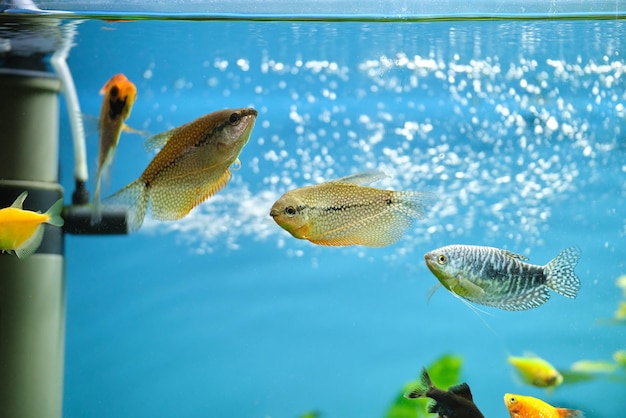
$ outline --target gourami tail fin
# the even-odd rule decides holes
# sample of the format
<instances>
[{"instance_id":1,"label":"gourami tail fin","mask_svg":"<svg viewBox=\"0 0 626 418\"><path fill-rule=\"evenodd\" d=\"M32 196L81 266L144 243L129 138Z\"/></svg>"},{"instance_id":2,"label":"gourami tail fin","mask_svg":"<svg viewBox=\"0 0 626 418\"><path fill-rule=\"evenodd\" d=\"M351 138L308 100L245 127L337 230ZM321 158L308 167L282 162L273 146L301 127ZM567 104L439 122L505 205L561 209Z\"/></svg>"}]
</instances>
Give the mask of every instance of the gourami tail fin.
<instances>
[{"instance_id":1,"label":"gourami tail fin","mask_svg":"<svg viewBox=\"0 0 626 418\"><path fill-rule=\"evenodd\" d=\"M569 247L564 250L545 266L546 276L546 285L554 291L568 298L575 298L580 288L580 280L577 276L574 271L580 257L580 250L575 247Z\"/></svg>"},{"instance_id":2,"label":"gourami tail fin","mask_svg":"<svg viewBox=\"0 0 626 418\"><path fill-rule=\"evenodd\" d=\"M415 219L422 219L426 218L426 209L431 206L437 198L435 194L427 192L399 191L394 193L394 195L399 204L394 206L394 210L402 213L405 215Z\"/></svg>"},{"instance_id":3,"label":"gourami tail fin","mask_svg":"<svg viewBox=\"0 0 626 418\"><path fill-rule=\"evenodd\" d=\"M127 209L127 223L131 232L137 231L142 225L147 211L149 198L148 190L144 182L140 179L138 179L123 188L111 196L106 198L105 200L108 204L125 206Z\"/></svg>"}]
</instances>

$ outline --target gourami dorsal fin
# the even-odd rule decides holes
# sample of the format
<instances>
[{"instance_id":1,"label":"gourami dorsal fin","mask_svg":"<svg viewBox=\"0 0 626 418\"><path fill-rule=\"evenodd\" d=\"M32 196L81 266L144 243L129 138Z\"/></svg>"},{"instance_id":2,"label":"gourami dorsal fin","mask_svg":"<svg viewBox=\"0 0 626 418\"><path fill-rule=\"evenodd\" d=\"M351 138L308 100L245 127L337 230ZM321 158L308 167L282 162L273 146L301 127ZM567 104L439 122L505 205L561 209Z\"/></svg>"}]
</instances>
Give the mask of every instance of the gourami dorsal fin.
<instances>
[{"instance_id":1,"label":"gourami dorsal fin","mask_svg":"<svg viewBox=\"0 0 626 418\"><path fill-rule=\"evenodd\" d=\"M367 172L359 173L340 178L332 181L332 182L351 183L356 185L365 186L375 182L383 179L387 177L382 171L369 171Z\"/></svg>"},{"instance_id":2,"label":"gourami dorsal fin","mask_svg":"<svg viewBox=\"0 0 626 418\"><path fill-rule=\"evenodd\" d=\"M520 254L514 253L510 251L506 250L500 250L505 256L522 261L526 261L529 259L525 256Z\"/></svg>"},{"instance_id":3,"label":"gourami dorsal fin","mask_svg":"<svg viewBox=\"0 0 626 418\"><path fill-rule=\"evenodd\" d=\"M460 296L481 296L485 294L485 290L481 287L470 280L463 276L459 276L458 279L458 283L460 287L466 291L466 293Z\"/></svg>"}]
</instances>

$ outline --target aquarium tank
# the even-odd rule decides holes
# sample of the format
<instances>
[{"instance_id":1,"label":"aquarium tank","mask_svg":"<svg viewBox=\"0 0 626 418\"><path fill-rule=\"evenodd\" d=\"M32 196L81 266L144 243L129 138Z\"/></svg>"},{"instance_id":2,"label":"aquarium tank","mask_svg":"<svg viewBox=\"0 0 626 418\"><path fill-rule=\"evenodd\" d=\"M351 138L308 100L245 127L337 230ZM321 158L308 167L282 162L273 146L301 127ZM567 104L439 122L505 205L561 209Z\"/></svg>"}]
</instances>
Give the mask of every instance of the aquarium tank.
<instances>
[{"instance_id":1,"label":"aquarium tank","mask_svg":"<svg viewBox=\"0 0 626 418\"><path fill-rule=\"evenodd\" d=\"M553 406L583 411L587 418L618 418L626 408L626 37L626 1L430 1L147 1L1 0L0 5L0 208L9 208L21 192L29 191L23 209L44 212L62 198L64 226L45 225L43 242L30 257L19 258L10 251L0 254L0 417L108 417L324 417L431 417L426 401L403 396L422 383L423 367L441 391L465 381L477 407L486 418L508 417L505 393L536 397ZM459 269L435 275L435 266L450 262ZM466 259L440 249L452 245L462 246ZM274 210L284 194L302 199ZM307 215L305 226L291 227L293 219ZM242 146L226 157L229 140ZM99 177L101 199L93 200Z\"/></svg>"}]
</instances>

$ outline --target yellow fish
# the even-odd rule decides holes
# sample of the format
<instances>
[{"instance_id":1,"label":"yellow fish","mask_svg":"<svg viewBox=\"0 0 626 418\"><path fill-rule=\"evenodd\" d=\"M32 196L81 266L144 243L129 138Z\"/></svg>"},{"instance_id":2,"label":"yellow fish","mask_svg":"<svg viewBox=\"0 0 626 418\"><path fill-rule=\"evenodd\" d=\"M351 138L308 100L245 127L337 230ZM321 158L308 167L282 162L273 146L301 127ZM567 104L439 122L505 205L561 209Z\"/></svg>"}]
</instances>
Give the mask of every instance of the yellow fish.
<instances>
[{"instance_id":1,"label":"yellow fish","mask_svg":"<svg viewBox=\"0 0 626 418\"><path fill-rule=\"evenodd\" d=\"M231 178L229 167L236 162L243 147L248 141L258 112L251 108L221 110L201 117L193 121L148 139L146 143L147 148L161 148L139 178L122 189L109 198L112 202L121 202L130 207L127 221L131 231L137 231L142 224L150 201L152 217L158 220L176 220L185 216L196 206L223 188Z\"/></svg>"},{"instance_id":2,"label":"yellow fish","mask_svg":"<svg viewBox=\"0 0 626 418\"><path fill-rule=\"evenodd\" d=\"M555 387L559 385L563 382L563 377L555 367L547 361L537 356L519 357L509 356L508 361L516 369L523 381L527 384L542 388Z\"/></svg>"},{"instance_id":3,"label":"yellow fish","mask_svg":"<svg viewBox=\"0 0 626 418\"><path fill-rule=\"evenodd\" d=\"M580 360L575 362L571 365L571 369L573 372L592 373L611 373L617 370L620 364L607 361L603 361L601 360L597 361L589 360Z\"/></svg>"},{"instance_id":4,"label":"yellow fish","mask_svg":"<svg viewBox=\"0 0 626 418\"><path fill-rule=\"evenodd\" d=\"M618 365L622 367L626 367L626 350L619 350L613 353L613 359L616 363Z\"/></svg>"},{"instance_id":5,"label":"yellow fish","mask_svg":"<svg viewBox=\"0 0 626 418\"><path fill-rule=\"evenodd\" d=\"M562 408L556 408L541 400L533 397L506 393L504 397L504 402L509 412L511 418L584 418L582 411Z\"/></svg>"},{"instance_id":6,"label":"yellow fish","mask_svg":"<svg viewBox=\"0 0 626 418\"><path fill-rule=\"evenodd\" d=\"M623 296L626 297L626 275L622 275L616 279L616 285L620 288L621 288L623 292Z\"/></svg>"},{"instance_id":7,"label":"yellow fish","mask_svg":"<svg viewBox=\"0 0 626 418\"><path fill-rule=\"evenodd\" d=\"M11 206L7 208L0 209L0 250L9 252L13 252L20 258L24 258L34 253L41 243L44 234L43 223L47 223L59 227L63 226L64 222L60 215L63 208L63 201L60 199L52 205L48 211L42 214L37 212L22 209L23 202L26 198L28 193L24 190L17 198Z\"/></svg>"},{"instance_id":8,"label":"yellow fish","mask_svg":"<svg viewBox=\"0 0 626 418\"><path fill-rule=\"evenodd\" d=\"M134 131L127 127L124 122L130 115L134 103L136 99L136 86L131 82L122 74L116 74L101 89L100 94L104 95L98 124L99 132L99 143L98 166L96 176L96 186L94 196L94 202L95 208L92 218L93 223L98 222L100 218L100 210L99 206L101 177L112 162L119 140L120 135L122 130Z\"/></svg>"},{"instance_id":9,"label":"yellow fish","mask_svg":"<svg viewBox=\"0 0 626 418\"><path fill-rule=\"evenodd\" d=\"M615 319L619 321L626 320L626 301L620 301L614 315Z\"/></svg>"},{"instance_id":10,"label":"yellow fish","mask_svg":"<svg viewBox=\"0 0 626 418\"><path fill-rule=\"evenodd\" d=\"M366 186L387 176L382 172L374 171L362 173L315 185L292 190L284 194L271 208L270 215L276 223L295 237L308 240L314 244L333 246L362 245L373 247L380 247L392 244L399 240L416 218L420 219L425 217L426 200L433 197L427 193L385 190Z\"/></svg>"}]
</instances>

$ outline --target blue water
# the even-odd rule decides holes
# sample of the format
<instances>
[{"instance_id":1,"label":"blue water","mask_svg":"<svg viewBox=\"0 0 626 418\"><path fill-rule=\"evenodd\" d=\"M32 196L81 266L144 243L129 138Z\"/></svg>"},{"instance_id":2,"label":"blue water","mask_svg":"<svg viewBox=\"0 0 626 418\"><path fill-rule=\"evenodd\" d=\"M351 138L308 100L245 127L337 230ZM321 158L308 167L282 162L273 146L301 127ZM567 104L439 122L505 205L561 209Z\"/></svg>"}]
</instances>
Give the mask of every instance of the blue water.
<instances>
[{"instance_id":1,"label":"blue water","mask_svg":"<svg viewBox=\"0 0 626 418\"><path fill-rule=\"evenodd\" d=\"M121 237L67 236L67 327L64 417L295 417L314 408L327 417L381 417L405 383L444 352L463 356L462 378L470 385L476 403L488 418L508 416L502 400L505 392L538 396L553 404L581 409L590 417L621 417L626 406L626 386L603 378L547 392L520 384L506 360L508 354L536 353L563 369L580 359L610 360L614 351L626 348L625 326L605 325L600 319L612 317L622 296L614 280L626 272L626 24L623 20L379 22L208 22L162 21L112 22L93 20L81 22L69 60L84 114L99 114L99 89L115 73L124 72L138 87L138 98L127 124L155 134L220 108L254 106L260 115L229 186L181 221L161 223L148 219L138 234ZM418 222L401 241L387 248L325 248L292 238L269 218L270 205L286 190L370 169L381 169L390 176L379 186L437 193L427 218ZM576 270L583 284L576 301L555 294L547 304L532 311L508 312L483 307L478 314L442 288L428 300L429 289L438 282L423 263L424 252L452 243L492 245L527 255L533 263L544 264L570 244L580 247L583 255ZM138 177L153 156L142 150L142 137L124 133L105 190L111 193ZM61 112L62 181L67 193L73 189L73 158L67 113ZM95 172L97 136L90 136L87 143L91 175Z\"/></svg>"}]
</instances>

